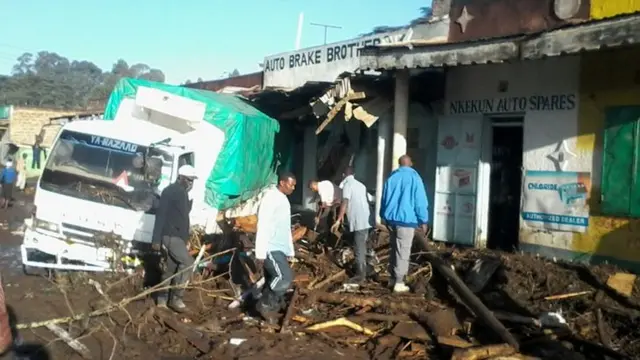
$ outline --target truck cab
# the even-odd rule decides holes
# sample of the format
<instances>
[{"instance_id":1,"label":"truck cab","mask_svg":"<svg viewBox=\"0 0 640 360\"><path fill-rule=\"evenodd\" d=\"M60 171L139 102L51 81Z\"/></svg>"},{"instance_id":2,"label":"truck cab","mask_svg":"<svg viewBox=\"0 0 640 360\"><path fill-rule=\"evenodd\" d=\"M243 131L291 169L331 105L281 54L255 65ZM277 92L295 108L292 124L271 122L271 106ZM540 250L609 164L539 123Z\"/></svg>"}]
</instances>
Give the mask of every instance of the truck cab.
<instances>
[{"instance_id":1,"label":"truck cab","mask_svg":"<svg viewBox=\"0 0 640 360\"><path fill-rule=\"evenodd\" d=\"M162 190L177 179L178 167L187 164L201 170L190 195L193 199L192 224L205 226L209 219L215 219L216 211L207 207L204 201L204 183L224 140L224 135L212 127L202 128L185 118L154 109L153 100L158 98L166 102L166 93L146 92L146 106L140 105L145 99L126 99L118 111L118 118L113 121L98 120L69 122L59 131L36 188L33 217L25 221L26 229L21 249L23 266L56 269L94 271L117 270L122 268L122 258L133 258L150 248L157 203ZM155 110L160 121L151 121ZM199 165L196 161L196 151L203 155L198 155Z\"/></svg>"}]
</instances>

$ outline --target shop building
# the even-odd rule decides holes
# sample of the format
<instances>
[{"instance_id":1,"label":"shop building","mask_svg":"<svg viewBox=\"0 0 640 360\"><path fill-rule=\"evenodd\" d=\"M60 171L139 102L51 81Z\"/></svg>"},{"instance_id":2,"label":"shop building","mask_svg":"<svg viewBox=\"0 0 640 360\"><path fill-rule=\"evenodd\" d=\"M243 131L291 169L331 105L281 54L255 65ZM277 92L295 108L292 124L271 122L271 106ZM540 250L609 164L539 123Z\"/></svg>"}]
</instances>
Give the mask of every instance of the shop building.
<instances>
[{"instance_id":1,"label":"shop building","mask_svg":"<svg viewBox=\"0 0 640 360\"><path fill-rule=\"evenodd\" d=\"M592 1L588 19L576 24L563 24L526 37L515 34L504 34L488 39L465 39L455 43L407 47L367 48L361 52L361 68L396 73L394 129L394 151L403 152L402 115L396 107L406 101L402 88L409 69L446 68L444 104L438 114L432 223L434 240L470 246L511 249L515 248L551 257L596 262L608 261L640 270L640 237L635 229L638 225L637 189L640 140L640 79L640 16L629 2L613 11L601 2ZM458 23L458 31L465 32L458 20L464 10L456 7L452 4L452 25ZM584 18L584 9L578 7L573 16ZM464 20L469 31L475 18ZM566 9L555 14L569 16ZM467 9L467 17L475 15ZM596 12L602 20L594 20Z\"/></svg>"},{"instance_id":2,"label":"shop building","mask_svg":"<svg viewBox=\"0 0 640 360\"><path fill-rule=\"evenodd\" d=\"M449 28L448 16L437 17L426 23L387 33L370 35L356 39L295 51L268 56L264 60L263 92L251 97L260 109L279 120L284 132L294 132L292 143L295 148L293 165L299 172L300 194L294 194L291 201L307 208L314 208L313 195L305 184L312 179L335 179L346 165L354 165L359 179L363 181L371 193L381 194L383 176L392 169L390 146L380 142L378 138L383 137L387 144L391 143L394 107L393 100L393 77L360 73L358 56L361 48L371 45L407 44L411 42L428 43L446 41ZM417 149L430 142L431 130L424 127L435 119L429 104L436 99L442 99L443 72L430 70L414 72L416 90L415 100L402 109L407 115L407 126L414 130L410 139L410 147ZM423 90L436 84L434 93ZM417 157L422 155L422 151L415 151ZM422 90L416 87L423 81Z\"/></svg>"}]
</instances>

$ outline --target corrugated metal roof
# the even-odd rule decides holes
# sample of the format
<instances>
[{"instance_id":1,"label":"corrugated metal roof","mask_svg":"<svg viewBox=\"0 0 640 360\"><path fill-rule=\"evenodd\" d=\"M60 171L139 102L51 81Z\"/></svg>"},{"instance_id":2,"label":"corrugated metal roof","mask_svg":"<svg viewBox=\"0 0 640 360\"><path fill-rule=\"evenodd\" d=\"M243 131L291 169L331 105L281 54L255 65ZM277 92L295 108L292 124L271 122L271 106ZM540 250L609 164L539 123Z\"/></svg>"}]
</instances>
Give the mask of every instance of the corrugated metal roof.
<instances>
[{"instance_id":1,"label":"corrugated metal roof","mask_svg":"<svg viewBox=\"0 0 640 360\"><path fill-rule=\"evenodd\" d=\"M640 12L632 14L619 16L598 21L585 23L543 33L521 44L521 59L537 59L575 53L636 44L640 43Z\"/></svg>"},{"instance_id":2,"label":"corrugated metal roof","mask_svg":"<svg viewBox=\"0 0 640 360\"><path fill-rule=\"evenodd\" d=\"M467 42L440 44L406 44L402 47L368 47L361 50L360 65L363 70L390 70L402 68L422 68L480 64L499 63L510 60L534 59L608 48L640 43L640 12L601 20L577 24L533 35L480 40Z\"/></svg>"},{"instance_id":3,"label":"corrugated metal roof","mask_svg":"<svg viewBox=\"0 0 640 360\"><path fill-rule=\"evenodd\" d=\"M522 37L508 37L483 41L422 45L423 44L410 45L400 48L390 48L372 47L361 50L360 65L363 70L388 70L400 68L423 68L494 63L499 63L509 60L518 58L519 54L518 40Z\"/></svg>"}]
</instances>

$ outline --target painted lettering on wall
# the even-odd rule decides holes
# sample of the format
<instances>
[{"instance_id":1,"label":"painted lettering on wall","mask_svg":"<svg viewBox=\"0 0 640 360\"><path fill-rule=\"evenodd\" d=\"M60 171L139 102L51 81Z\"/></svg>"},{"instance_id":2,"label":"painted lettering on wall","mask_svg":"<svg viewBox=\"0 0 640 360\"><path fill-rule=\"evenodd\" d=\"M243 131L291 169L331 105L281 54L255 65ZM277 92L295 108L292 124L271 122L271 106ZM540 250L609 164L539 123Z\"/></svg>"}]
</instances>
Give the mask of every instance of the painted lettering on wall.
<instances>
[{"instance_id":1,"label":"painted lettering on wall","mask_svg":"<svg viewBox=\"0 0 640 360\"><path fill-rule=\"evenodd\" d=\"M450 114L496 113L513 113L531 111L566 111L576 109L576 94L553 94L551 95L534 95L527 97L510 97L487 99L457 100L449 102L449 110Z\"/></svg>"},{"instance_id":2,"label":"painted lettering on wall","mask_svg":"<svg viewBox=\"0 0 640 360\"><path fill-rule=\"evenodd\" d=\"M332 63L353 58L358 56L361 48L371 46L375 46L384 42L389 43L401 41L404 38L404 34L389 34L381 36L370 38L359 39L348 42L334 44L330 44L324 47L304 50L284 55L266 58L264 64L264 72L271 72L317 65L324 63Z\"/></svg>"}]
</instances>

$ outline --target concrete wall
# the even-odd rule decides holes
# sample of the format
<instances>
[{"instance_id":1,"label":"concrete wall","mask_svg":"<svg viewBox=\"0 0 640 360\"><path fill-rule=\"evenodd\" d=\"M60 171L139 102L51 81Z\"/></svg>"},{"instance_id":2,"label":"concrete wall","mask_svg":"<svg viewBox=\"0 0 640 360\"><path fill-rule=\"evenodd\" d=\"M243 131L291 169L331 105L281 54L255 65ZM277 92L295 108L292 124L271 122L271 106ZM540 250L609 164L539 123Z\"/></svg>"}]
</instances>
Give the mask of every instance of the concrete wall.
<instances>
[{"instance_id":1,"label":"concrete wall","mask_svg":"<svg viewBox=\"0 0 640 360\"><path fill-rule=\"evenodd\" d=\"M450 115L463 114L481 121L490 115L505 114L524 115L523 166L524 170L571 171L592 171L592 151L576 151L576 143L578 136L579 80L580 57L564 57L544 60L507 64L485 65L452 68L447 74L445 101L445 114ZM540 246L564 249L570 249L574 233L532 229L521 224L521 246L536 252ZM568 106L565 102L561 107L558 102L553 106L536 106L532 101L539 97L546 98L569 95L573 97L574 106ZM566 160L560 170L547 156L553 154L563 142L568 149L578 156L572 157L565 154ZM478 194L480 202L488 194ZM491 135L484 133L483 138Z\"/></svg>"},{"instance_id":2,"label":"concrete wall","mask_svg":"<svg viewBox=\"0 0 640 360\"><path fill-rule=\"evenodd\" d=\"M60 129L60 125L42 127L49 124L50 118L55 117L75 115L75 112L68 111L26 108L15 107L9 125L9 141L19 147L18 151L13 157L17 159L26 154L27 158L28 177L32 177L39 176L45 164L46 158L42 152L41 157L40 169L32 167L32 146L36 136L44 128L43 146L46 150L46 154L48 155L54 139Z\"/></svg>"},{"instance_id":3,"label":"concrete wall","mask_svg":"<svg viewBox=\"0 0 640 360\"><path fill-rule=\"evenodd\" d=\"M640 85L637 80L640 73L640 64L637 60L640 56L640 48L593 53L583 55L580 76L581 83L580 87L581 99L577 128L578 135L576 147L579 152L585 154L592 153L592 185L590 226L585 234L574 234L569 248L573 255L595 262L606 260L631 268L640 269L640 219L606 216L600 214L600 186L601 182L603 138L605 116L604 109L610 106L640 105Z\"/></svg>"},{"instance_id":4,"label":"concrete wall","mask_svg":"<svg viewBox=\"0 0 640 360\"><path fill-rule=\"evenodd\" d=\"M19 146L30 146L34 143L35 137L42 130L44 125L49 124L50 118L64 116L70 116L76 112L70 111L24 108L15 107L10 122L10 141ZM45 127L45 132L43 140L43 147L50 147L55 136L60 126L53 126L51 127Z\"/></svg>"}]
</instances>

